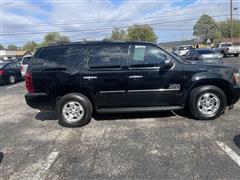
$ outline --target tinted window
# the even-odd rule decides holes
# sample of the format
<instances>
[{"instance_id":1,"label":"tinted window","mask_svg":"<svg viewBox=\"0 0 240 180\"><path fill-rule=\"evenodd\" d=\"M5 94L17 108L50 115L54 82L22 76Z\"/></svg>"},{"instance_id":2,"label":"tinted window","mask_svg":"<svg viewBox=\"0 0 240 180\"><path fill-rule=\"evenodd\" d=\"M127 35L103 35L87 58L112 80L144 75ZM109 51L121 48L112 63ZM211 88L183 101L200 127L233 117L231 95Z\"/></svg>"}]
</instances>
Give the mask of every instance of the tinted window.
<instances>
[{"instance_id":1,"label":"tinted window","mask_svg":"<svg viewBox=\"0 0 240 180\"><path fill-rule=\"evenodd\" d=\"M32 57L23 57L22 63L23 65L27 65L29 62L31 58Z\"/></svg>"},{"instance_id":2,"label":"tinted window","mask_svg":"<svg viewBox=\"0 0 240 180\"><path fill-rule=\"evenodd\" d=\"M198 53L201 54L214 54L216 52L212 50L198 50Z\"/></svg>"},{"instance_id":3,"label":"tinted window","mask_svg":"<svg viewBox=\"0 0 240 180\"><path fill-rule=\"evenodd\" d=\"M6 70L11 69L17 69L17 65L16 67L15 63L11 63L9 64L8 64L4 67Z\"/></svg>"},{"instance_id":4,"label":"tinted window","mask_svg":"<svg viewBox=\"0 0 240 180\"><path fill-rule=\"evenodd\" d=\"M130 51L129 66L132 67L150 67L159 66L160 63L165 61L168 57L161 49L155 46L145 45L133 45L130 47Z\"/></svg>"},{"instance_id":5,"label":"tinted window","mask_svg":"<svg viewBox=\"0 0 240 180\"><path fill-rule=\"evenodd\" d=\"M4 63L0 63L0 68L2 68L7 64Z\"/></svg>"},{"instance_id":6,"label":"tinted window","mask_svg":"<svg viewBox=\"0 0 240 180\"><path fill-rule=\"evenodd\" d=\"M84 59L84 48L80 46L69 46L65 47L54 47L44 48L35 56L37 56L35 60L34 61L39 63L43 63L47 61L48 65L58 66L59 65L64 65L68 67L72 67L76 65L76 63L82 63Z\"/></svg>"},{"instance_id":7,"label":"tinted window","mask_svg":"<svg viewBox=\"0 0 240 180\"><path fill-rule=\"evenodd\" d=\"M120 45L106 45L102 46L93 46L88 48L89 52L89 57L88 66L91 68L119 68L122 66L123 62L122 49Z\"/></svg>"},{"instance_id":8,"label":"tinted window","mask_svg":"<svg viewBox=\"0 0 240 180\"><path fill-rule=\"evenodd\" d=\"M233 45L229 43L224 43L226 44L222 44L222 47L229 47Z\"/></svg>"}]
</instances>

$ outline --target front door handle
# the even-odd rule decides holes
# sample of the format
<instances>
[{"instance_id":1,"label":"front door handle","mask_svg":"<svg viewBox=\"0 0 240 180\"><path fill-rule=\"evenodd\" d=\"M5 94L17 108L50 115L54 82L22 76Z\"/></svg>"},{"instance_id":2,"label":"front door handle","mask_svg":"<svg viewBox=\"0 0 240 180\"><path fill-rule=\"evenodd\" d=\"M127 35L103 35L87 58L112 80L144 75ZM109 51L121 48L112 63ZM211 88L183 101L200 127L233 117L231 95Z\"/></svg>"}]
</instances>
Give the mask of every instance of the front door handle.
<instances>
[{"instance_id":1,"label":"front door handle","mask_svg":"<svg viewBox=\"0 0 240 180\"><path fill-rule=\"evenodd\" d=\"M144 77L140 75L131 75L130 77L129 75L129 79L140 79Z\"/></svg>"},{"instance_id":2,"label":"front door handle","mask_svg":"<svg viewBox=\"0 0 240 180\"><path fill-rule=\"evenodd\" d=\"M95 76L84 76L83 79L86 80L97 79L99 77Z\"/></svg>"}]
</instances>

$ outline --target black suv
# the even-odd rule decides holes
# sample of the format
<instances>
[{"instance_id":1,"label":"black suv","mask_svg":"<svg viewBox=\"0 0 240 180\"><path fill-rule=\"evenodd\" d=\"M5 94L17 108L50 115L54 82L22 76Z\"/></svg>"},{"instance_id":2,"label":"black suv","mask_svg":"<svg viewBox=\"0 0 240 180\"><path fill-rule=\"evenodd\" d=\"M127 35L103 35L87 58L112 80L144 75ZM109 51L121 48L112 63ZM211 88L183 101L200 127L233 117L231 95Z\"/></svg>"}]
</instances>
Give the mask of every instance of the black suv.
<instances>
[{"instance_id":1,"label":"black suv","mask_svg":"<svg viewBox=\"0 0 240 180\"><path fill-rule=\"evenodd\" d=\"M207 120L214 119L221 115L227 106L233 106L239 99L240 94L239 77L239 72L232 67L221 64L213 64L201 62L185 62L181 59L163 49L156 44L147 42L124 42L102 41L95 41L93 42L82 42L56 45L40 48L30 61L26 76L26 85L28 92L25 96L27 104L33 108L43 110L56 109L60 124L73 127L82 126L89 122L93 112L103 113L124 112L133 112L158 111L188 109L196 119Z\"/></svg>"}]
</instances>

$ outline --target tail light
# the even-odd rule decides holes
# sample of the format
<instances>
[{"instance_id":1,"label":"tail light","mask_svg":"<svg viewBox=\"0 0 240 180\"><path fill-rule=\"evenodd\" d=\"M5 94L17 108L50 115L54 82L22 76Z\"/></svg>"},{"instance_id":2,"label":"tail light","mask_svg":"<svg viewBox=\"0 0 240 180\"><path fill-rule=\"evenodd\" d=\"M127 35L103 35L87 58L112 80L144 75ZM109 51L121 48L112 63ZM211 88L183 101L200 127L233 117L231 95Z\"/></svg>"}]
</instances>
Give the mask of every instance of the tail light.
<instances>
[{"instance_id":1,"label":"tail light","mask_svg":"<svg viewBox=\"0 0 240 180\"><path fill-rule=\"evenodd\" d=\"M23 67L21 65L20 68L21 72L23 69Z\"/></svg>"},{"instance_id":2,"label":"tail light","mask_svg":"<svg viewBox=\"0 0 240 180\"><path fill-rule=\"evenodd\" d=\"M28 93L34 93L34 91L32 79L32 73L26 73L25 78L26 90L27 88Z\"/></svg>"},{"instance_id":3,"label":"tail light","mask_svg":"<svg viewBox=\"0 0 240 180\"><path fill-rule=\"evenodd\" d=\"M6 72L4 70L0 70L0 75L2 75Z\"/></svg>"}]
</instances>

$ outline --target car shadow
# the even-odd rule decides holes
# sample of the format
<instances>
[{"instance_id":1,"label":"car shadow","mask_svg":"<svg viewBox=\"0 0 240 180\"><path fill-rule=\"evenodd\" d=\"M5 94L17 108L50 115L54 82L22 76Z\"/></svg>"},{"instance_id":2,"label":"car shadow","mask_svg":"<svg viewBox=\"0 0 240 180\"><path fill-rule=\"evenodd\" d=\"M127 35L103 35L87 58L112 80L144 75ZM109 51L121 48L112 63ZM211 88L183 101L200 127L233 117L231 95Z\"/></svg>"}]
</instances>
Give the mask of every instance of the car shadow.
<instances>
[{"instance_id":1,"label":"car shadow","mask_svg":"<svg viewBox=\"0 0 240 180\"><path fill-rule=\"evenodd\" d=\"M0 164L1 164L4 157L4 156L3 152L0 152Z\"/></svg>"},{"instance_id":2,"label":"car shadow","mask_svg":"<svg viewBox=\"0 0 240 180\"><path fill-rule=\"evenodd\" d=\"M160 112L143 112L119 113L113 113L105 114L93 113L92 117L97 121L114 120L126 120L137 119L156 118L163 118L176 116L176 115L187 118L191 118L186 112L186 114L182 112L163 111L162 111ZM40 112L36 114L35 119L41 121L52 121L57 120L57 116L56 112L52 111L40 111Z\"/></svg>"},{"instance_id":3,"label":"car shadow","mask_svg":"<svg viewBox=\"0 0 240 180\"><path fill-rule=\"evenodd\" d=\"M168 111L169 112L148 112L128 113L118 113L102 114L94 113L92 117L96 120L98 121L111 120L121 120L138 119L155 118L161 118L175 116L172 112Z\"/></svg>"},{"instance_id":4,"label":"car shadow","mask_svg":"<svg viewBox=\"0 0 240 180\"><path fill-rule=\"evenodd\" d=\"M236 135L233 139L233 141L238 148L240 148L240 134Z\"/></svg>"},{"instance_id":5,"label":"car shadow","mask_svg":"<svg viewBox=\"0 0 240 180\"><path fill-rule=\"evenodd\" d=\"M36 114L35 118L36 120L45 121L52 121L57 120L57 116L56 112L52 111L40 111L40 112Z\"/></svg>"}]
</instances>

